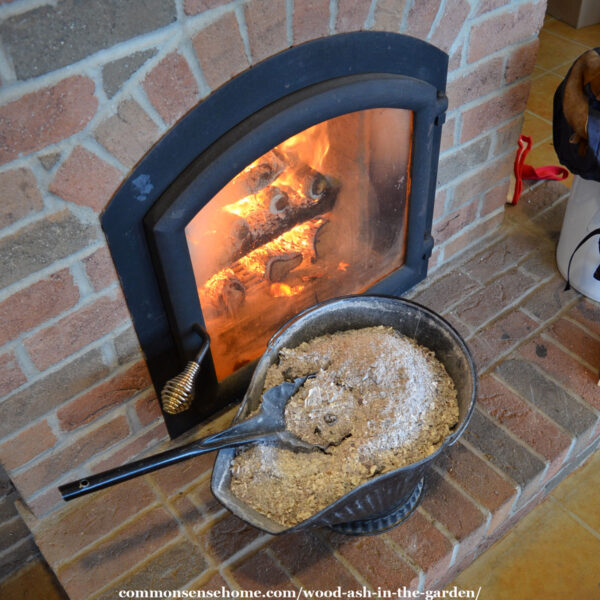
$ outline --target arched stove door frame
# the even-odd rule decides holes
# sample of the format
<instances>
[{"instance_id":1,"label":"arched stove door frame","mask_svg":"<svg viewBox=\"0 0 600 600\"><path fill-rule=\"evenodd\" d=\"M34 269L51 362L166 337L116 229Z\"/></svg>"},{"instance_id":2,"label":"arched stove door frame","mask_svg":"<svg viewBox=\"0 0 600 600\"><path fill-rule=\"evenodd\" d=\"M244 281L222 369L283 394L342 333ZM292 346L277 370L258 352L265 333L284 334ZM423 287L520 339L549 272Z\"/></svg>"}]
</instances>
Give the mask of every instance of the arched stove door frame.
<instances>
[{"instance_id":1,"label":"arched stove door frame","mask_svg":"<svg viewBox=\"0 0 600 600\"><path fill-rule=\"evenodd\" d=\"M117 192L101 219L155 387L159 390L197 350L198 341L191 326L202 319L184 228L200 209L239 171L282 141L315 124L346 113L375 108L402 108L414 112L411 160L411 187L406 258L402 267L370 288L368 292L398 295L424 278L433 243L430 235L442 123L447 105L445 94L447 55L429 44L404 35L373 32L363 32L329 37L293 48L267 60L234 79L197 106L152 149ZM210 360L202 366L198 401L185 413L164 416L171 435L177 435L242 396L254 365L243 368L219 384ZM277 85L264 85L278 76Z\"/></svg>"}]
</instances>

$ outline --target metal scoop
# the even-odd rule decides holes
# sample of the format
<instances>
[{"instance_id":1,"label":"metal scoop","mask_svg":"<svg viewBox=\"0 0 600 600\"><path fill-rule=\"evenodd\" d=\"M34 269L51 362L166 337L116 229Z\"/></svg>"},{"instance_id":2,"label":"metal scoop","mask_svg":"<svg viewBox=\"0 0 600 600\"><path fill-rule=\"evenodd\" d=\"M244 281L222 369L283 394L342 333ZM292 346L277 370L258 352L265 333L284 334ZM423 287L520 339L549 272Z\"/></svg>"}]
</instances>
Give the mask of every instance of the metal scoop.
<instances>
[{"instance_id":1,"label":"metal scoop","mask_svg":"<svg viewBox=\"0 0 600 600\"><path fill-rule=\"evenodd\" d=\"M82 479L58 486L64 500L69 500L151 472L205 453L258 441L277 440L290 449L305 451L321 450L325 448L305 442L285 429L284 411L288 400L295 394L308 378L315 376L312 374L305 377L295 379L294 382L286 382L269 389L263 394L261 403L255 415L216 434L197 440L185 445Z\"/></svg>"}]
</instances>

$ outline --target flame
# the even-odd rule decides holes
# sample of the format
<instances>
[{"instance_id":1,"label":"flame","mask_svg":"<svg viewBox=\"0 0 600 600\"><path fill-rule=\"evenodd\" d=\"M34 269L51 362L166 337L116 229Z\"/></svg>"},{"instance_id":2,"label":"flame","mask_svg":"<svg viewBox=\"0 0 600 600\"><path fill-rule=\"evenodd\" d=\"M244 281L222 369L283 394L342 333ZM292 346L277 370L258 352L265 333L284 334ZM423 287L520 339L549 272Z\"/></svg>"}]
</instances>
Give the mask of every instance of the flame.
<instances>
[{"instance_id":1,"label":"flame","mask_svg":"<svg viewBox=\"0 0 600 600\"><path fill-rule=\"evenodd\" d=\"M337 270L344 272L348 270L349 264L343 261L340 261L337 267Z\"/></svg>"},{"instance_id":2,"label":"flame","mask_svg":"<svg viewBox=\"0 0 600 600\"><path fill-rule=\"evenodd\" d=\"M284 283L272 283L270 287L270 292L271 296L276 297L290 297L299 294L305 287L302 285L291 286Z\"/></svg>"},{"instance_id":3,"label":"flame","mask_svg":"<svg viewBox=\"0 0 600 600\"><path fill-rule=\"evenodd\" d=\"M269 188L278 187L290 194L301 194L303 198L309 198L302 189L306 182L306 168L320 172L330 147L327 126L327 122L318 124L295 135L281 143L268 153L258 158L239 173L216 195L222 199L221 210L246 220L251 221L270 207ZM219 292L224 282L242 273L246 276L257 277L264 281L266 266L272 257L295 253L302 254L304 265L315 258L313 244L314 234L325 221L323 217L317 217L295 226L271 241L239 258L235 263L223 268L209 278L201 289L201 295L212 297ZM280 165L282 160L285 166L269 185L254 193L249 193L242 177L266 161ZM286 297L296 295L304 289L303 285L292 286L282 283L274 283L270 285L270 294L275 297Z\"/></svg>"},{"instance_id":4,"label":"flame","mask_svg":"<svg viewBox=\"0 0 600 600\"><path fill-rule=\"evenodd\" d=\"M330 143L326 123L320 123L301 132L281 143L277 148L287 156L291 158L287 161L293 166L299 161L310 165L317 170L321 169L325 157L329 151Z\"/></svg>"}]
</instances>

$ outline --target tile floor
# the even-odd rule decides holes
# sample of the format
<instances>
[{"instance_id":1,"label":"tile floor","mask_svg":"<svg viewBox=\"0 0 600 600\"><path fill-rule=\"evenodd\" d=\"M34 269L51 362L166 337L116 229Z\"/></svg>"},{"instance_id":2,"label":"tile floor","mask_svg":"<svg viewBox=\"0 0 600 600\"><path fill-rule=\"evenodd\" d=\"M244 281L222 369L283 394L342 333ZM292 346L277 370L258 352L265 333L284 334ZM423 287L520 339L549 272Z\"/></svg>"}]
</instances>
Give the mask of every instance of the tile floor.
<instances>
[{"instance_id":1,"label":"tile floor","mask_svg":"<svg viewBox=\"0 0 600 600\"><path fill-rule=\"evenodd\" d=\"M543 597L547 600L578 598L589 600L600 599L600 501L597 496L600 485L600 451L597 451L586 464L560 484L543 503L526 516L508 533L455 579L449 587L456 585L465 589L481 589L479 600L522 600ZM532 137L533 147L525 162L536 167L559 164L552 143L552 100L554 92L575 59L586 50L600 45L600 25L583 28L577 30L551 17L547 17L540 35L540 47L524 122L523 133ZM573 178L571 174L564 183L570 186Z\"/></svg>"}]
</instances>

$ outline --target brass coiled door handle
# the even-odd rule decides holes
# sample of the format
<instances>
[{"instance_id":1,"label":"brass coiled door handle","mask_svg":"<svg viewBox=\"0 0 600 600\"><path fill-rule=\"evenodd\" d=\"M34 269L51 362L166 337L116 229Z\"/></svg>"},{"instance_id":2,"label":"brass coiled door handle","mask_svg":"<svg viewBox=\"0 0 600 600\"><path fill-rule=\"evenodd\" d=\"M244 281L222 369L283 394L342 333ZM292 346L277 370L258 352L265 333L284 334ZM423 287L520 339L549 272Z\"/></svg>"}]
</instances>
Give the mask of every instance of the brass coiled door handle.
<instances>
[{"instance_id":1,"label":"brass coiled door handle","mask_svg":"<svg viewBox=\"0 0 600 600\"><path fill-rule=\"evenodd\" d=\"M210 337L203 327L196 323L192 329L204 339L203 343L195 358L187 363L183 371L173 378L168 381L164 386L161 393L161 402L164 412L171 414L175 414L188 410L194 400L195 382L197 374L200 369L200 365L210 345Z\"/></svg>"}]
</instances>

